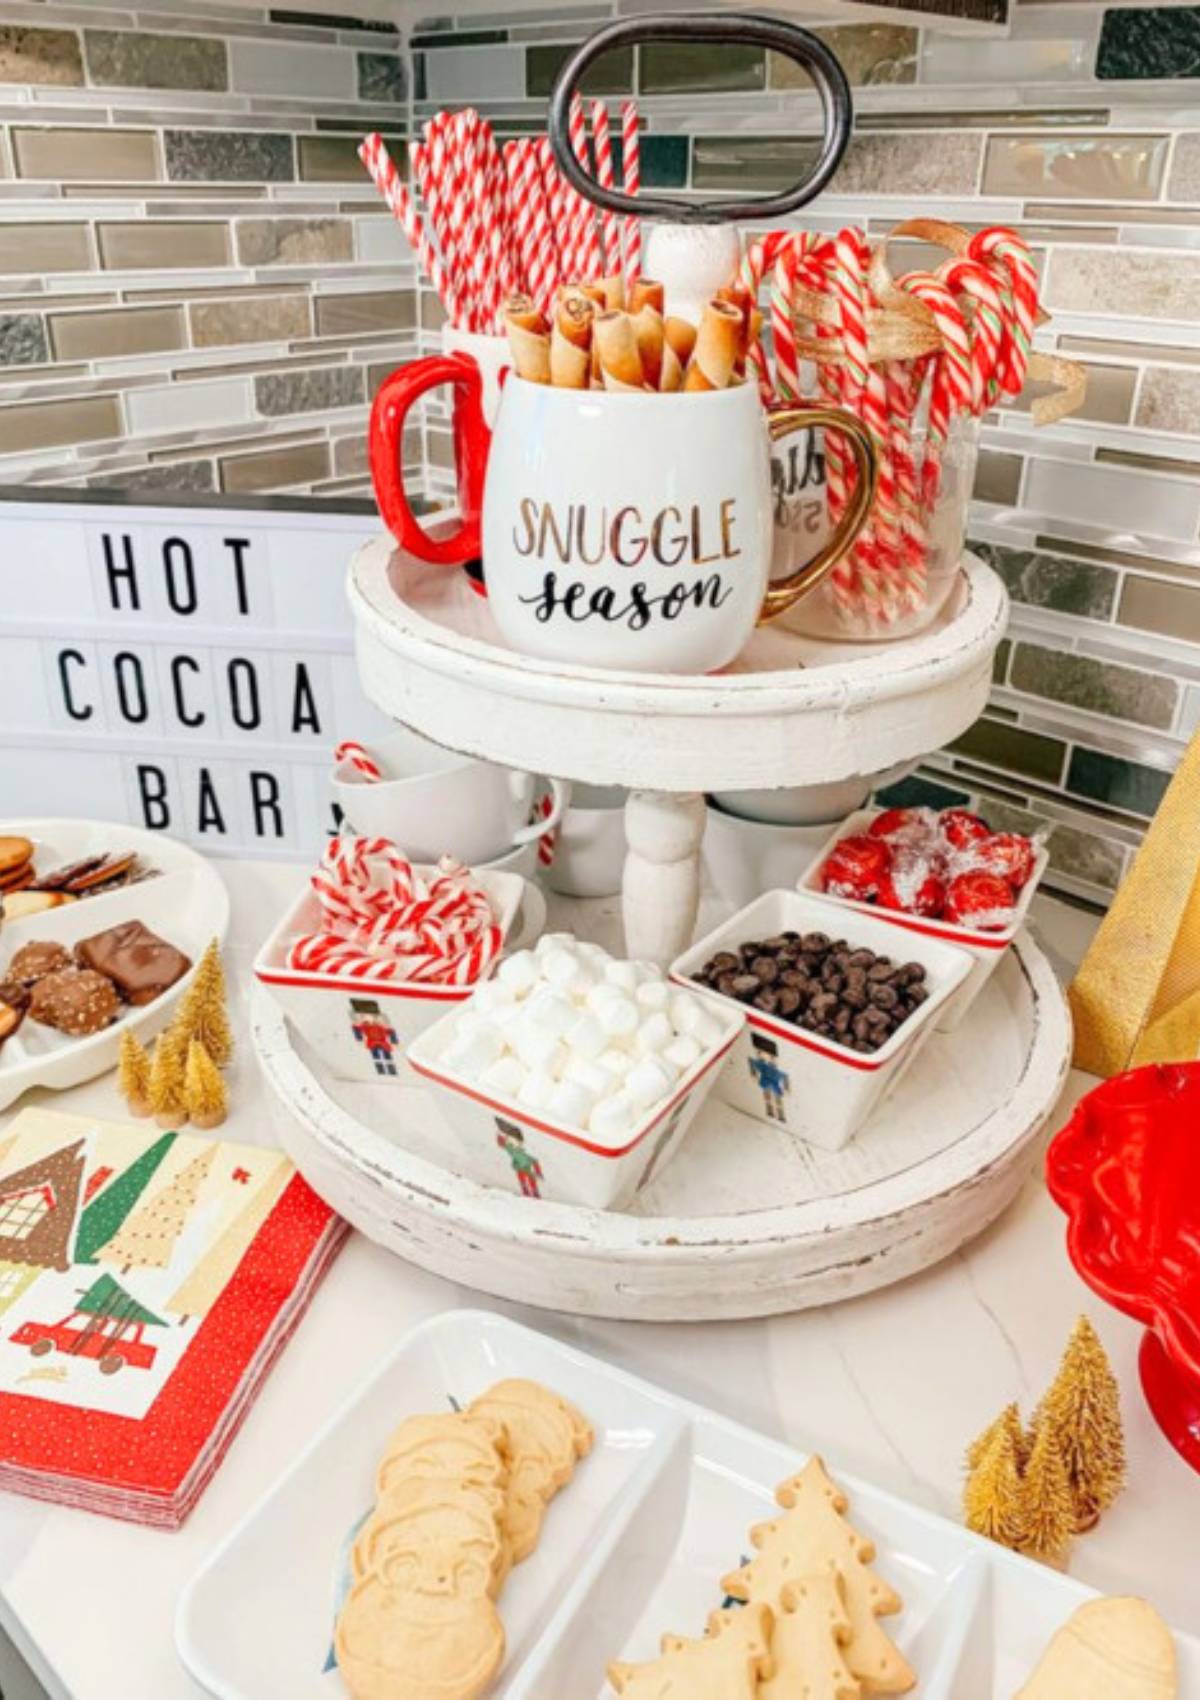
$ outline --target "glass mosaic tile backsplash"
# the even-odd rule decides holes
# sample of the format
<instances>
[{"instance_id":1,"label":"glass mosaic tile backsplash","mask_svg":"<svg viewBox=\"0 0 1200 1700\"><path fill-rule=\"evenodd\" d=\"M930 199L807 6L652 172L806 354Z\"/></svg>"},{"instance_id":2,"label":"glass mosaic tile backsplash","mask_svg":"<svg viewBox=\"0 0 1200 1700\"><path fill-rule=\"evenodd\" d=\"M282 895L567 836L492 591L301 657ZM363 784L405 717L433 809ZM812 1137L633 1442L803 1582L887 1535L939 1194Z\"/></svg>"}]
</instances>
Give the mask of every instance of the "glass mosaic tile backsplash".
<instances>
[{"instance_id":1,"label":"glass mosaic tile backsplash","mask_svg":"<svg viewBox=\"0 0 1200 1700\"><path fill-rule=\"evenodd\" d=\"M366 128L382 128L398 158L410 129L441 104L475 103L507 134L542 126L545 99L564 55L591 27L642 2L426 18L408 37L349 16L160 1L130 10L113 0L7 0L0 12L0 481L194 491L367 493L363 432L371 394L388 369L436 340L438 308L356 162L355 141ZM1052 320L1038 340L1086 364L1089 398L1074 419L1035 432L1028 396L986 424L972 522L973 543L1008 583L1015 609L986 716L899 787L901 797L976 800L997 822L1047 827L1057 888L1102 903L1112 892L1200 716L1200 6L1105 7L1087 0L1018 0L1004 37L898 22L820 23L856 83L857 135L832 191L798 220L826 230L858 221L877 237L907 214L1022 226L1034 242ZM790 64L754 50L649 48L599 61L589 85L606 96L637 92L643 117L642 181L686 193L765 190L790 181L815 144L817 104ZM433 497L450 490L447 423L434 406L424 428L424 484Z\"/></svg>"}]
</instances>

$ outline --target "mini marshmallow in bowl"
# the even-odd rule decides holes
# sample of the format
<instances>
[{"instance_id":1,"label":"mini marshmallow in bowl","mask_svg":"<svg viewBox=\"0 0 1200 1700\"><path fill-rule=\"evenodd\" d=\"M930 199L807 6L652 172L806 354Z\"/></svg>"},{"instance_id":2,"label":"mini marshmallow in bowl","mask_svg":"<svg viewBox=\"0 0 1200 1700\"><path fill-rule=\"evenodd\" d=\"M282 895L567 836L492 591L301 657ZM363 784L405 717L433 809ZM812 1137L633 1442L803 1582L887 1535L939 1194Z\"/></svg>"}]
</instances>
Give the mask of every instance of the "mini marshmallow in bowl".
<instances>
[{"instance_id":1,"label":"mini marshmallow in bowl","mask_svg":"<svg viewBox=\"0 0 1200 1700\"><path fill-rule=\"evenodd\" d=\"M491 1140L497 1149L499 1177L528 1197L552 1197L609 1208L625 1200L668 1160L741 1026L737 1018L716 1012L702 997L672 986L657 966L619 959L568 934L552 934L506 959L462 1009L430 1029L411 1061L417 1071L451 1090L447 1108L474 1145Z\"/></svg>"}]
</instances>

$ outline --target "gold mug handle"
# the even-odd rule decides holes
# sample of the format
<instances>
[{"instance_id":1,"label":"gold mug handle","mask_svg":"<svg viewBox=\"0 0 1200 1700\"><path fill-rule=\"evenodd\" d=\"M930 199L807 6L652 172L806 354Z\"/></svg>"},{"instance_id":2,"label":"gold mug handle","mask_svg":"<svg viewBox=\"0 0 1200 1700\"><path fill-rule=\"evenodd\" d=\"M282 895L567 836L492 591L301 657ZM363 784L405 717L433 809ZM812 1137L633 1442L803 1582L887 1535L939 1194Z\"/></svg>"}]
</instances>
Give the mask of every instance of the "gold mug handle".
<instances>
[{"instance_id":1,"label":"gold mug handle","mask_svg":"<svg viewBox=\"0 0 1200 1700\"><path fill-rule=\"evenodd\" d=\"M877 462L874 444L868 429L856 416L838 408L817 404L798 403L774 409L768 415L768 430L772 443L798 429L820 427L836 430L849 440L858 476L844 513L832 536L813 558L784 579L776 580L768 586L757 623L764 624L790 608L799 598L819 585L854 541L866 523L876 493Z\"/></svg>"}]
</instances>

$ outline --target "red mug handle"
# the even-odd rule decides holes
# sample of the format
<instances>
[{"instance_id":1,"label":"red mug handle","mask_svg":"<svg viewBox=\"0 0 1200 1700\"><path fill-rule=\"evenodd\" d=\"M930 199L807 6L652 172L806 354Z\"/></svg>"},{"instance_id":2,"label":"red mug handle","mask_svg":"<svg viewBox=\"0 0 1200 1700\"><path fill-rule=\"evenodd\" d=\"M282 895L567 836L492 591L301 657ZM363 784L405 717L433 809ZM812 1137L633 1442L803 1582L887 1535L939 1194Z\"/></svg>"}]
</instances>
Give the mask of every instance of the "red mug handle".
<instances>
[{"instance_id":1,"label":"red mug handle","mask_svg":"<svg viewBox=\"0 0 1200 1700\"><path fill-rule=\"evenodd\" d=\"M482 411L482 377L476 361L463 354L428 357L400 368L385 380L374 400L369 431L370 466L376 497L383 520L400 546L424 561L457 566L481 555L480 531L483 487L490 437ZM404 425L410 408L427 390L446 383L454 385L453 431L461 526L452 535L434 538L420 525L405 494L401 456Z\"/></svg>"}]
</instances>

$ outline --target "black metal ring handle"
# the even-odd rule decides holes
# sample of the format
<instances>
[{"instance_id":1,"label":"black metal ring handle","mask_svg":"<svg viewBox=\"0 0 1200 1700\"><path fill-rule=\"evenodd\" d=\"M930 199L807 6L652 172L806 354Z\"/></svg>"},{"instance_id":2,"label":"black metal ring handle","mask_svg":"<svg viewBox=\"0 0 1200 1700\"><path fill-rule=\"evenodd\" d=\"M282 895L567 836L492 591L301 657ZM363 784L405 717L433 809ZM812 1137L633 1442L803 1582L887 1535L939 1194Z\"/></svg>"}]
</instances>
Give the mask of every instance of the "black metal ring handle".
<instances>
[{"instance_id":1,"label":"black metal ring handle","mask_svg":"<svg viewBox=\"0 0 1200 1700\"><path fill-rule=\"evenodd\" d=\"M555 83L549 106L548 131L557 166L573 187L589 201L607 211L686 224L707 224L778 218L811 201L831 179L847 148L853 125L853 106L849 85L839 59L822 40L803 28L779 19L752 13L689 14L664 13L619 21L596 32L566 61ZM583 168L572 150L569 133L571 100L585 70L612 48L650 41L675 41L750 44L776 50L803 67L814 84L822 105L823 133L821 153L808 175L786 192L750 201L685 202L674 198L640 194L636 197L599 185Z\"/></svg>"}]
</instances>

